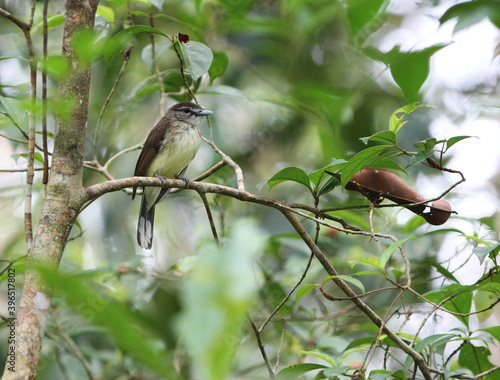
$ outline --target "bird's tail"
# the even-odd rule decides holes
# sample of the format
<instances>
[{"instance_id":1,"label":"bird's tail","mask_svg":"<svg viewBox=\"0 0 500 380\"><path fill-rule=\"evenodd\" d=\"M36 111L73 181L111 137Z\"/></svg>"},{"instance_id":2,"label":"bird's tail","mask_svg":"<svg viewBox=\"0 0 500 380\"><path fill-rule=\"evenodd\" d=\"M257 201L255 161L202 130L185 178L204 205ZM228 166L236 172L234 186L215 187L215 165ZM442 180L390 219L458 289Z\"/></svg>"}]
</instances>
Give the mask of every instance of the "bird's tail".
<instances>
[{"instance_id":1,"label":"bird's tail","mask_svg":"<svg viewBox=\"0 0 500 380\"><path fill-rule=\"evenodd\" d=\"M146 199L146 191L144 191L142 196L139 217L137 231L137 241L140 247L147 249L151 249L152 245L153 237L154 220L155 208L155 203L148 209L148 203Z\"/></svg>"}]
</instances>

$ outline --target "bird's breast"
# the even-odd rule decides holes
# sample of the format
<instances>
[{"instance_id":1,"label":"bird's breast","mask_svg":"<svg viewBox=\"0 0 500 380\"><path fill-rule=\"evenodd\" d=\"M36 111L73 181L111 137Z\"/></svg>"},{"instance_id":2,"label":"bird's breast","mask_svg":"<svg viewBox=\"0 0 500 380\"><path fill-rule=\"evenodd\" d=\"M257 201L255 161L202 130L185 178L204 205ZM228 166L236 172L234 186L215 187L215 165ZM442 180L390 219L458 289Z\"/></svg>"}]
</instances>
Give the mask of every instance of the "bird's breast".
<instances>
[{"instance_id":1,"label":"bird's breast","mask_svg":"<svg viewBox=\"0 0 500 380\"><path fill-rule=\"evenodd\" d=\"M201 138L199 128L189 128L173 133L167 133L164 144L149 166L146 175L151 176L158 175L163 177L172 178L179 174L192 160L195 156L199 148L201 142Z\"/></svg>"}]
</instances>

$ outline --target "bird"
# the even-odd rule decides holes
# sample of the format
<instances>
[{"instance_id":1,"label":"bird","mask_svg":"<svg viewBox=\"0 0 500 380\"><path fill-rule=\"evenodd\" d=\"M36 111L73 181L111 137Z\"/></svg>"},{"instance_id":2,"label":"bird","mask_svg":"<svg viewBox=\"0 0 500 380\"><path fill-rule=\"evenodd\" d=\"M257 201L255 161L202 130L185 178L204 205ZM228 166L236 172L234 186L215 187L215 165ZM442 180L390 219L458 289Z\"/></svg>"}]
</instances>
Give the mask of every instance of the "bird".
<instances>
[{"instance_id":1,"label":"bird","mask_svg":"<svg viewBox=\"0 0 500 380\"><path fill-rule=\"evenodd\" d=\"M167 178L180 178L186 180L183 176L189 164L195 156L201 143L201 133L199 127L202 117L214 113L192 102L184 101L171 106L150 132L140 153L133 176L157 177L163 180ZM140 247L146 249L152 249L153 235L155 207L166 196L171 188L165 187L143 187L137 230L137 241ZM135 198L137 186L134 186L131 200Z\"/></svg>"}]
</instances>

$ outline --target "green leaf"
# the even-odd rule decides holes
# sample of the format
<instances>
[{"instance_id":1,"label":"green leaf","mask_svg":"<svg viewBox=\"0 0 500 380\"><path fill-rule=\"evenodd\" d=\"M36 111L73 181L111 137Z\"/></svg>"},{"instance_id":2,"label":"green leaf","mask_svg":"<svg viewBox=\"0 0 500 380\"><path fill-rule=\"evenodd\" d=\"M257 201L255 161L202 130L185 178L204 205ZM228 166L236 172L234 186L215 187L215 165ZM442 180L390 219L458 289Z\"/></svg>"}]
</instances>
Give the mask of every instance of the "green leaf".
<instances>
[{"instance_id":1,"label":"green leaf","mask_svg":"<svg viewBox=\"0 0 500 380\"><path fill-rule=\"evenodd\" d=\"M342 170L341 178L342 188L345 188L346 185L355 174L359 172L384 151L391 146L388 145L381 145L367 148L359 152L350 159L347 163Z\"/></svg>"},{"instance_id":2,"label":"green leaf","mask_svg":"<svg viewBox=\"0 0 500 380\"><path fill-rule=\"evenodd\" d=\"M466 342L461 348L459 356L458 361L460 365L471 370L474 375L481 373L490 369L494 367L490 362L488 358L491 354L491 353L487 347L479 347L475 346L468 342Z\"/></svg>"},{"instance_id":3,"label":"green leaf","mask_svg":"<svg viewBox=\"0 0 500 380\"><path fill-rule=\"evenodd\" d=\"M495 326L486 328L479 329L482 331L486 331L489 333L500 343L500 326Z\"/></svg>"},{"instance_id":4,"label":"green leaf","mask_svg":"<svg viewBox=\"0 0 500 380\"><path fill-rule=\"evenodd\" d=\"M340 180L334 177L331 177L320 189L318 193L318 195L322 195L327 193L333 190L338 186L340 185Z\"/></svg>"},{"instance_id":5,"label":"green leaf","mask_svg":"<svg viewBox=\"0 0 500 380\"><path fill-rule=\"evenodd\" d=\"M107 65L118 53L123 52L127 48L130 41L137 35L143 33L151 33L160 35L167 38L169 36L159 30L148 26L141 25L139 26L132 26L125 29L119 32L112 37L106 42L104 50L104 58Z\"/></svg>"},{"instance_id":6,"label":"green leaf","mask_svg":"<svg viewBox=\"0 0 500 380\"><path fill-rule=\"evenodd\" d=\"M309 178L317 194L320 195L328 192L334 189L341 182L336 178L325 172L334 172L339 165L347 163L342 159L332 159L329 165L315 171L309 174Z\"/></svg>"},{"instance_id":7,"label":"green leaf","mask_svg":"<svg viewBox=\"0 0 500 380\"><path fill-rule=\"evenodd\" d=\"M309 285L305 285L298 290L296 294L296 300L304 296L317 286L316 284L307 284Z\"/></svg>"},{"instance_id":8,"label":"green leaf","mask_svg":"<svg viewBox=\"0 0 500 380\"><path fill-rule=\"evenodd\" d=\"M344 275L339 275L335 276L334 275L330 276L327 276L323 281L323 285L328 281L336 278L341 279L355 286L359 289L360 289L363 294L365 293L365 289L363 283L357 279L354 278L350 276Z\"/></svg>"},{"instance_id":9,"label":"green leaf","mask_svg":"<svg viewBox=\"0 0 500 380\"><path fill-rule=\"evenodd\" d=\"M393 112L389 121L389 130L395 133L395 134L401 129L403 125L407 123L405 117L416 110L422 107L430 107L429 105L423 104L416 102L409 104L400 108Z\"/></svg>"},{"instance_id":10,"label":"green leaf","mask_svg":"<svg viewBox=\"0 0 500 380\"><path fill-rule=\"evenodd\" d=\"M341 352L346 352L353 348L355 348L367 346L371 346L372 344L377 338L376 336L367 336L369 337L365 337L356 339L347 345L347 347Z\"/></svg>"},{"instance_id":11,"label":"green leaf","mask_svg":"<svg viewBox=\"0 0 500 380\"><path fill-rule=\"evenodd\" d=\"M421 162L432 156L434 153L434 149L426 149L428 150L421 151L415 155L411 157L405 169L409 168L409 167Z\"/></svg>"},{"instance_id":12,"label":"green leaf","mask_svg":"<svg viewBox=\"0 0 500 380\"><path fill-rule=\"evenodd\" d=\"M389 378L392 374L393 373L392 371L382 370L374 370L370 372L368 378L372 380L385 380Z\"/></svg>"},{"instance_id":13,"label":"green leaf","mask_svg":"<svg viewBox=\"0 0 500 380\"><path fill-rule=\"evenodd\" d=\"M435 138L428 138L428 139L420 141L414 144L414 147L421 151L422 151L434 148L437 144L442 142L445 140L439 140L439 141Z\"/></svg>"},{"instance_id":14,"label":"green leaf","mask_svg":"<svg viewBox=\"0 0 500 380\"><path fill-rule=\"evenodd\" d=\"M476 242L482 244L487 245L485 246L489 247L493 246L493 243L487 241L478 237L479 236L467 235L463 234L461 236Z\"/></svg>"},{"instance_id":15,"label":"green leaf","mask_svg":"<svg viewBox=\"0 0 500 380\"><path fill-rule=\"evenodd\" d=\"M478 290L474 296L475 311L485 310L477 315L480 322L482 322L488 318L493 313L494 309L491 305L496 305L500 299L500 283L494 282L488 282L480 285Z\"/></svg>"},{"instance_id":16,"label":"green leaf","mask_svg":"<svg viewBox=\"0 0 500 380\"><path fill-rule=\"evenodd\" d=\"M329 356L328 355L312 351L299 351L300 354L311 356L321 359L327 362L333 367L337 366L334 360L334 359Z\"/></svg>"},{"instance_id":17,"label":"green leaf","mask_svg":"<svg viewBox=\"0 0 500 380\"><path fill-rule=\"evenodd\" d=\"M321 369L328 368L327 366L319 364L309 363L304 363L285 368L280 371L276 376L276 380L292 380L311 371Z\"/></svg>"},{"instance_id":18,"label":"green leaf","mask_svg":"<svg viewBox=\"0 0 500 380\"><path fill-rule=\"evenodd\" d=\"M498 2L494 0L485 0L481 1L470 1L457 4L449 8L439 20L441 24L458 17L458 21L455 26L453 32L454 33L467 28L478 23L485 18L488 18L500 29L500 11L498 7Z\"/></svg>"},{"instance_id":19,"label":"green leaf","mask_svg":"<svg viewBox=\"0 0 500 380\"><path fill-rule=\"evenodd\" d=\"M395 82L401 89L408 100L413 101L417 100L419 91L428 76L430 67L430 60L431 56L441 49L449 45L449 43L445 44L436 44L419 51L400 52L400 46L396 46L390 51L385 53L373 48L364 49L365 54L372 58L380 61L386 64L389 68Z\"/></svg>"},{"instance_id":20,"label":"green leaf","mask_svg":"<svg viewBox=\"0 0 500 380\"><path fill-rule=\"evenodd\" d=\"M67 60L60 56L49 56L46 63L47 73L58 79L67 75L70 70Z\"/></svg>"},{"instance_id":21,"label":"green leaf","mask_svg":"<svg viewBox=\"0 0 500 380\"><path fill-rule=\"evenodd\" d=\"M359 369L358 367L346 366L342 366L340 367L327 368L318 375L324 377L318 377L315 379L336 379L339 377L336 375L345 375L340 377L345 379L345 376L349 376L346 378L353 378L349 375L347 375L348 371L350 371L355 373L360 370Z\"/></svg>"},{"instance_id":22,"label":"green leaf","mask_svg":"<svg viewBox=\"0 0 500 380\"><path fill-rule=\"evenodd\" d=\"M189 73L194 81L198 80L202 76L209 71L213 60L213 54L209 47L202 43L195 41L190 41L186 43L179 42L183 58L184 58Z\"/></svg>"},{"instance_id":23,"label":"green leaf","mask_svg":"<svg viewBox=\"0 0 500 380\"><path fill-rule=\"evenodd\" d=\"M406 174L408 173L402 168L396 162L389 158L395 155L400 155L400 152L387 152L387 154L383 154L377 157L367 164L365 168L378 169L383 169L391 171L400 171Z\"/></svg>"},{"instance_id":24,"label":"green leaf","mask_svg":"<svg viewBox=\"0 0 500 380\"><path fill-rule=\"evenodd\" d=\"M213 55L213 59L210 67L208 73L209 71L210 82L211 82L218 77L221 77L225 72L227 68L228 64L228 57L226 53L224 52L214 52Z\"/></svg>"},{"instance_id":25,"label":"green leaf","mask_svg":"<svg viewBox=\"0 0 500 380\"><path fill-rule=\"evenodd\" d=\"M460 283L459 282L451 272L450 272L440 264L438 263L432 263L431 265L441 274L445 277L451 280L456 283Z\"/></svg>"},{"instance_id":26,"label":"green leaf","mask_svg":"<svg viewBox=\"0 0 500 380\"><path fill-rule=\"evenodd\" d=\"M19 56L2 56L4 57L0 57L0 61L4 60L13 59L18 59L27 63L29 62L26 58Z\"/></svg>"},{"instance_id":27,"label":"green leaf","mask_svg":"<svg viewBox=\"0 0 500 380\"><path fill-rule=\"evenodd\" d=\"M113 9L109 7L102 5L98 5L97 10L97 14L104 17L108 22L113 23L115 20L115 15Z\"/></svg>"},{"instance_id":28,"label":"green leaf","mask_svg":"<svg viewBox=\"0 0 500 380\"><path fill-rule=\"evenodd\" d=\"M64 14L56 14L58 15L49 16L47 19L47 29L48 31L53 29L64 24ZM40 29L40 34L43 34L43 21L42 21L36 26L38 27L34 28L32 32L37 31L35 30Z\"/></svg>"},{"instance_id":29,"label":"green leaf","mask_svg":"<svg viewBox=\"0 0 500 380\"><path fill-rule=\"evenodd\" d=\"M380 272L372 271L368 270L366 271L362 271L354 273L354 275L360 276L365 275L377 275L383 277L384 277L382 273Z\"/></svg>"},{"instance_id":30,"label":"green leaf","mask_svg":"<svg viewBox=\"0 0 500 380\"><path fill-rule=\"evenodd\" d=\"M354 224L365 230L369 230L370 226L366 218L358 213L348 210L336 210L338 211L328 212L327 214L342 218L342 219L351 224Z\"/></svg>"},{"instance_id":31,"label":"green leaf","mask_svg":"<svg viewBox=\"0 0 500 380\"><path fill-rule=\"evenodd\" d=\"M380 258L379 258L375 256L370 256L372 257L367 257L362 259L358 261L352 261L350 262L352 267L359 264L361 265L365 265L373 267L383 271L384 269L381 264Z\"/></svg>"},{"instance_id":32,"label":"green leaf","mask_svg":"<svg viewBox=\"0 0 500 380\"><path fill-rule=\"evenodd\" d=\"M305 186L312 192L311 184L308 176L302 169L295 167L288 167L281 170L277 173L270 179L267 182L269 186L269 191L275 186L285 181L293 181Z\"/></svg>"},{"instance_id":33,"label":"green leaf","mask_svg":"<svg viewBox=\"0 0 500 380\"><path fill-rule=\"evenodd\" d=\"M476 136L455 136L446 141L446 148L445 153L449 149L455 144L460 141L470 138L474 137Z\"/></svg>"},{"instance_id":34,"label":"green leaf","mask_svg":"<svg viewBox=\"0 0 500 380\"><path fill-rule=\"evenodd\" d=\"M392 255L396 250L399 247L405 242L408 240L419 240L415 237L411 236L410 237L400 240L397 241L393 243L387 248L384 251L381 256L380 260L380 264L381 268L385 268L386 265Z\"/></svg>"},{"instance_id":35,"label":"green leaf","mask_svg":"<svg viewBox=\"0 0 500 380\"><path fill-rule=\"evenodd\" d=\"M430 64L429 62L432 55L443 48L449 45L449 43L444 43L431 46L420 51L400 52L392 59L389 65L391 73L395 81L409 100L416 100L418 97L418 93L428 76L430 68ZM407 74L411 72L411 76Z\"/></svg>"},{"instance_id":36,"label":"green leaf","mask_svg":"<svg viewBox=\"0 0 500 380\"><path fill-rule=\"evenodd\" d=\"M417 353L421 353L425 348L429 346L436 341L446 336L450 337L451 339L452 335L448 334L436 334L434 335L428 336L416 344L413 348ZM405 363L405 367L404 369L405 373L408 373L410 367L413 363L414 361L413 359L409 354L406 358Z\"/></svg>"},{"instance_id":37,"label":"green leaf","mask_svg":"<svg viewBox=\"0 0 500 380\"><path fill-rule=\"evenodd\" d=\"M481 247L474 247L473 249L473 253L477 256L480 261L481 265L482 264L487 256L491 253L495 256L497 255L500 250L500 243L491 246Z\"/></svg>"},{"instance_id":38,"label":"green leaf","mask_svg":"<svg viewBox=\"0 0 500 380\"><path fill-rule=\"evenodd\" d=\"M403 226L402 231L404 234L408 234L412 233L419 227L426 224L426 222L424 218L420 216L417 215L413 217Z\"/></svg>"},{"instance_id":39,"label":"green leaf","mask_svg":"<svg viewBox=\"0 0 500 380\"><path fill-rule=\"evenodd\" d=\"M470 313L472 302L472 292L477 289L477 286L465 286L458 284L453 284L448 286L447 286L442 290L429 293L424 297L430 301L439 304L447 298L452 297L441 306L445 309L457 313L466 314ZM469 324L469 317L467 316L453 315L467 327Z\"/></svg>"},{"instance_id":40,"label":"green leaf","mask_svg":"<svg viewBox=\"0 0 500 380\"><path fill-rule=\"evenodd\" d=\"M387 5L383 0L352 0L346 3L347 8L346 17L349 23L353 35L361 37L363 40L380 28L383 23L376 21Z\"/></svg>"},{"instance_id":41,"label":"green leaf","mask_svg":"<svg viewBox=\"0 0 500 380\"><path fill-rule=\"evenodd\" d=\"M381 131L374 134L370 136L360 138L361 141L366 145L367 145L369 141L373 141L388 142L393 145L397 147L396 136L396 135L394 131L390 130L384 130L386 131Z\"/></svg>"},{"instance_id":42,"label":"green leaf","mask_svg":"<svg viewBox=\"0 0 500 380\"><path fill-rule=\"evenodd\" d=\"M22 153L20 154L12 154L11 157L12 158L17 162L17 160L21 157L26 159L27 161L28 159L28 153ZM39 162L41 164L45 163L44 162L43 156L39 152L35 152L34 155L34 160Z\"/></svg>"}]
</instances>

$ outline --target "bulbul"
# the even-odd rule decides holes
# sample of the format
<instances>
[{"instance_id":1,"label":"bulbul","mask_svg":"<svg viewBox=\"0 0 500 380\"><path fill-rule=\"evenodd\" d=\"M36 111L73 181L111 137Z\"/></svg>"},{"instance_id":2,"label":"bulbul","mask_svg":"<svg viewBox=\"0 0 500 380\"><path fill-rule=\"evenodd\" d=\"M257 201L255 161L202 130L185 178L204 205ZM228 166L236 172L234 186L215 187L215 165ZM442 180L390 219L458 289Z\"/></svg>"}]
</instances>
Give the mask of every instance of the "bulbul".
<instances>
[{"instance_id":1,"label":"bulbul","mask_svg":"<svg viewBox=\"0 0 500 380\"><path fill-rule=\"evenodd\" d=\"M134 176L140 176L166 178L182 178L189 164L195 156L201 143L201 133L199 128L201 117L213 114L213 112L202 108L198 105L190 102L181 102L171 107L164 116L149 133L136 165ZM140 247L147 249L152 248L155 207L169 192L170 188L148 187L143 189L137 231L137 240ZM137 190L134 186L132 198L133 200Z\"/></svg>"}]
</instances>

